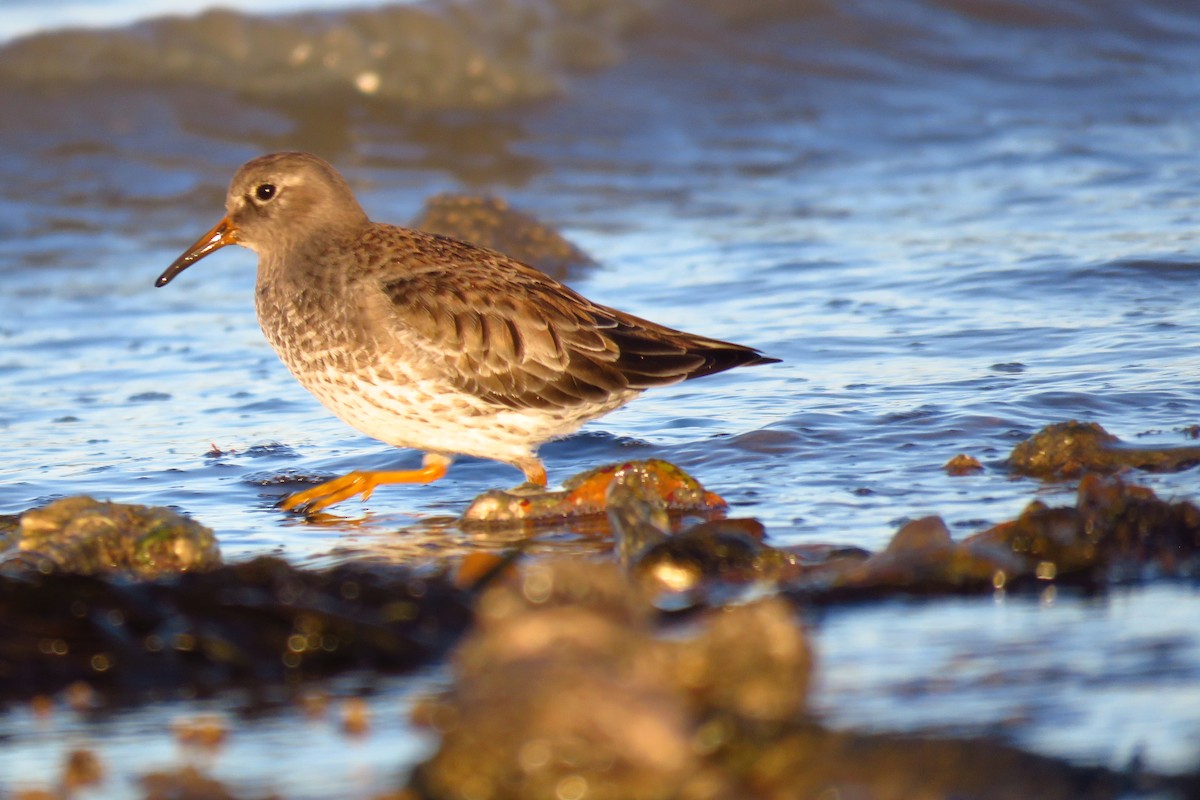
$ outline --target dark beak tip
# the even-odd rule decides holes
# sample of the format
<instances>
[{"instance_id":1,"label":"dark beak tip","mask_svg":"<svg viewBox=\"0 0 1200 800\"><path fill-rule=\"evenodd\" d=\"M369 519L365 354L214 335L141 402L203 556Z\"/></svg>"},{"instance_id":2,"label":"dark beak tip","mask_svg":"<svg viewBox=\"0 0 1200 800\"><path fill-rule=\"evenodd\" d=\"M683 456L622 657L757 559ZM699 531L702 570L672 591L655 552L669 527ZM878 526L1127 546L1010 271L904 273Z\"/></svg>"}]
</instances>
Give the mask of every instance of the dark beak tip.
<instances>
[{"instance_id":1,"label":"dark beak tip","mask_svg":"<svg viewBox=\"0 0 1200 800\"><path fill-rule=\"evenodd\" d=\"M180 263L183 259L181 259L167 268L155 281L154 285L158 288L164 287L182 272L186 267L190 265L190 262Z\"/></svg>"},{"instance_id":2,"label":"dark beak tip","mask_svg":"<svg viewBox=\"0 0 1200 800\"><path fill-rule=\"evenodd\" d=\"M236 242L236 229L228 218L224 218L216 226L197 241L182 255L173 262L155 281L155 287L160 288L166 285L192 264L213 252L225 246Z\"/></svg>"}]
</instances>

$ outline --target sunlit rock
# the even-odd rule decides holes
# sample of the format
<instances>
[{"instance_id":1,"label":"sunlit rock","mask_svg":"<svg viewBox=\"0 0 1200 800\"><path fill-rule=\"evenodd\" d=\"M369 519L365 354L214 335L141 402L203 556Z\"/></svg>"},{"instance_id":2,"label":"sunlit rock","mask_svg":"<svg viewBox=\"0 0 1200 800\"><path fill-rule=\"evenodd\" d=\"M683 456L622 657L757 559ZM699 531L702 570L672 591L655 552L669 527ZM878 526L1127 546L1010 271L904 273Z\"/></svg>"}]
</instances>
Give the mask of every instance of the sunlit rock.
<instances>
[{"instance_id":1,"label":"sunlit rock","mask_svg":"<svg viewBox=\"0 0 1200 800\"><path fill-rule=\"evenodd\" d=\"M493 490L477 497L462 516L462 522L505 525L559 518L603 514L607 512L609 491L612 484L636 481L660 500L663 507L672 512L683 511L718 514L726 505L720 497L707 491L691 476L675 465L658 458L603 466L581 473L565 481L561 491L548 491L523 487L513 490Z\"/></svg>"}]
</instances>

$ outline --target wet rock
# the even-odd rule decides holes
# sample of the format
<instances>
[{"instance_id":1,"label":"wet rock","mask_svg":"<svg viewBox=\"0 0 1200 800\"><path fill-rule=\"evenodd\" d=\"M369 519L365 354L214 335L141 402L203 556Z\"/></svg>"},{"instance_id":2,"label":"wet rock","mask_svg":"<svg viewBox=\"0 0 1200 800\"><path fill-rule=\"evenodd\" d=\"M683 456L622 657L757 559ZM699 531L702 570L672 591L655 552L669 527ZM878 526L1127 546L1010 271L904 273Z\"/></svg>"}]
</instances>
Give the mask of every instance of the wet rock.
<instances>
[{"instance_id":1,"label":"wet rock","mask_svg":"<svg viewBox=\"0 0 1200 800\"><path fill-rule=\"evenodd\" d=\"M1018 518L968 538L965 544L975 550L982 546L1003 548L1023 559L1023 572L1041 580L1068 579L1099 581L1143 576L1147 574L1194 575L1200 570L1200 509L1188 502L1171 503L1158 499L1150 489L1127 484L1118 478L1091 474L1081 479L1076 508L1049 508L1039 502L1031 503Z\"/></svg>"},{"instance_id":2,"label":"wet rock","mask_svg":"<svg viewBox=\"0 0 1200 800\"><path fill-rule=\"evenodd\" d=\"M633 564L634 572L646 582L648 589L661 592L686 593L702 589L705 581L717 580L740 583L758 580L776 580L792 562L788 555L772 548L747 533L739 523L756 521L750 520L720 520L694 526L664 539L644 550Z\"/></svg>"},{"instance_id":3,"label":"wet rock","mask_svg":"<svg viewBox=\"0 0 1200 800\"><path fill-rule=\"evenodd\" d=\"M413 773L413 787L421 796L510 798L574 796L593 798L665 798L704 795L709 788L724 789L724 778L704 765L704 750L718 747L727 716L759 721L789 718L802 710L810 660L807 642L791 608L777 598L698 617L688 637L661 638L653 626L655 615L638 590L611 564L564 561L533 565L515 581L493 587L480 598L480 629L465 642L455 663L456 680L452 691L422 707L420 717L443 733L439 751Z\"/></svg>"},{"instance_id":4,"label":"wet rock","mask_svg":"<svg viewBox=\"0 0 1200 800\"><path fill-rule=\"evenodd\" d=\"M56 501L42 508L32 509L21 515L14 539L15 551L4 554L3 570L10 572L26 568L86 575L112 573L141 578L149 578L184 571L209 569L221 563L218 546L211 530L166 508L104 502L85 496L73 496Z\"/></svg>"},{"instance_id":5,"label":"wet rock","mask_svg":"<svg viewBox=\"0 0 1200 800\"><path fill-rule=\"evenodd\" d=\"M794 562L789 555L764 544L765 528L754 519L715 519L675 530L657 483L643 472L633 471L610 483L607 493L607 513L619 562L641 581L643 589L662 607L681 607L706 602L708 590L718 588L717 583L743 583L762 580L777 581Z\"/></svg>"},{"instance_id":6,"label":"wet rock","mask_svg":"<svg viewBox=\"0 0 1200 800\"><path fill-rule=\"evenodd\" d=\"M804 586L818 595L829 590L841 575L872 557L872 553L862 548L827 544L805 544L788 546L782 549L792 564L790 575L783 576L781 588L790 592Z\"/></svg>"},{"instance_id":7,"label":"wet rock","mask_svg":"<svg viewBox=\"0 0 1200 800\"><path fill-rule=\"evenodd\" d=\"M1076 507L1049 508L1039 501L1030 504L1018 518L954 542L940 517L924 517L902 526L884 551L865 558L853 556L833 558L813 566L798 561L796 574L785 582L787 594L813 602L833 602L908 594L974 593L1037 586L1053 581L1091 585L1163 575L1186 576L1200 575L1200 509L1188 502L1162 502L1147 488L1129 485L1118 478L1090 474L1081 479Z\"/></svg>"},{"instance_id":8,"label":"wet rock","mask_svg":"<svg viewBox=\"0 0 1200 800\"><path fill-rule=\"evenodd\" d=\"M388 673L411 669L443 654L471 620L469 596L441 578L419 577L399 567L345 566L323 571L299 570L278 559L261 558L245 563L153 581L131 582L84 575L28 573L0 580L0 702L58 692L81 681L112 702L183 693L208 693L237 686L252 689L287 686L356 669Z\"/></svg>"},{"instance_id":9,"label":"wet rock","mask_svg":"<svg viewBox=\"0 0 1200 800\"><path fill-rule=\"evenodd\" d=\"M535 564L510 581L491 587L480 600L479 628L465 640L456 660L454 685L444 694L418 705L417 718L442 734L438 751L415 770L401 796L437 800L468 797L508 798L561 797L662 799L770 797L957 798L1117 798L1147 786L1163 789L1161 796L1173 798L1171 778L1160 782L1029 754L996 742L830 731L804 715L813 654L794 610L778 598L707 612L666 631L635 585L624 580L614 565L574 560ZM946 539L934 521L910 527L897 548L946 548Z\"/></svg>"},{"instance_id":10,"label":"wet rock","mask_svg":"<svg viewBox=\"0 0 1200 800\"><path fill-rule=\"evenodd\" d=\"M705 490L695 479L678 467L660 459L648 459L604 466L581 473L563 482L563 491L548 491L523 487L510 491L494 490L477 497L461 518L463 525L481 524L504 526L550 521L563 518L605 514L608 508L608 494L611 485L637 481L643 486L642 491L654 494L668 511L718 514L727 506L720 497Z\"/></svg>"},{"instance_id":11,"label":"wet rock","mask_svg":"<svg viewBox=\"0 0 1200 800\"><path fill-rule=\"evenodd\" d=\"M419 768L416 780L432 797L555 797L561 786L580 786L580 797L666 797L692 770L694 757L689 746L689 720L684 695L673 691L665 653L648 638L645 621L649 611L612 565L562 562L533 566L515 583L493 587L480 599L479 630L464 643L456 660L457 680L452 694L421 713L444 734L438 754Z\"/></svg>"},{"instance_id":12,"label":"wet rock","mask_svg":"<svg viewBox=\"0 0 1200 800\"><path fill-rule=\"evenodd\" d=\"M950 476L961 476L975 474L983 471L983 466L975 457L965 454L958 454L950 459L943 467Z\"/></svg>"},{"instance_id":13,"label":"wet rock","mask_svg":"<svg viewBox=\"0 0 1200 800\"><path fill-rule=\"evenodd\" d=\"M1128 468L1150 471L1177 471L1200 463L1200 447L1160 448L1136 448L1127 446L1098 424L1070 421L1047 426L1014 448L1008 460L1013 472L1043 479L1073 478L1089 472L1110 474Z\"/></svg>"},{"instance_id":14,"label":"wet rock","mask_svg":"<svg viewBox=\"0 0 1200 800\"><path fill-rule=\"evenodd\" d=\"M526 214L513 209L503 199L468 195L442 194L427 201L421 213L411 224L415 228L471 242L498 251L541 270L559 280L565 280L595 266L595 261L552 228Z\"/></svg>"}]
</instances>

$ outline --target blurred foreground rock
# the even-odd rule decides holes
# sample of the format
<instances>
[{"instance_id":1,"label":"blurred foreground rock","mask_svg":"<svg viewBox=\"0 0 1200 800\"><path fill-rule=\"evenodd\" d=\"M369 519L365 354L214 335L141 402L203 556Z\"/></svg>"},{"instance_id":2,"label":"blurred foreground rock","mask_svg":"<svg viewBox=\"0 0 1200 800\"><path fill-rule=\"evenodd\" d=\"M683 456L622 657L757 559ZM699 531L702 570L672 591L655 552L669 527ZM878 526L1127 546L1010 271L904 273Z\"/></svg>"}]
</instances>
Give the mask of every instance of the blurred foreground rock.
<instances>
[{"instance_id":1,"label":"blurred foreground rock","mask_svg":"<svg viewBox=\"0 0 1200 800\"><path fill-rule=\"evenodd\" d=\"M704 755L721 745L734 726L726 717L759 725L794 718L802 711L811 664L808 641L790 606L778 599L709 612L683 635L669 640L656 635L653 609L613 564L557 561L531 565L516 579L489 589L480 600L478 630L466 641L455 659L456 683L451 693L421 708L419 717L443 733L441 750L417 771L414 782L429 797L553 797L567 794L597 798L669 797L724 787L726 777L705 767Z\"/></svg>"},{"instance_id":2,"label":"blurred foreground rock","mask_svg":"<svg viewBox=\"0 0 1200 800\"><path fill-rule=\"evenodd\" d=\"M468 595L441 578L419 577L405 568L349 565L322 571L300 570L280 560L264 557L245 563L153 581L136 582L82 575L28 573L0 579L0 702L59 692L70 685L87 686L97 695L117 702L208 693L231 688L268 689L355 670L389 673L413 668L443 655L472 619Z\"/></svg>"},{"instance_id":3,"label":"blurred foreground rock","mask_svg":"<svg viewBox=\"0 0 1200 800\"><path fill-rule=\"evenodd\" d=\"M482 595L478 628L469 635L454 660L455 680L451 690L417 708L418 719L442 734L439 750L415 770L403 797L437 800L577 797L601 800L784 798L1112 798L1127 795L1139 778L1028 754L993 742L831 732L804 713L812 668L810 644L794 609L777 598L705 612L681 624L664 624L639 592L613 565L575 560L537 563Z\"/></svg>"}]
</instances>

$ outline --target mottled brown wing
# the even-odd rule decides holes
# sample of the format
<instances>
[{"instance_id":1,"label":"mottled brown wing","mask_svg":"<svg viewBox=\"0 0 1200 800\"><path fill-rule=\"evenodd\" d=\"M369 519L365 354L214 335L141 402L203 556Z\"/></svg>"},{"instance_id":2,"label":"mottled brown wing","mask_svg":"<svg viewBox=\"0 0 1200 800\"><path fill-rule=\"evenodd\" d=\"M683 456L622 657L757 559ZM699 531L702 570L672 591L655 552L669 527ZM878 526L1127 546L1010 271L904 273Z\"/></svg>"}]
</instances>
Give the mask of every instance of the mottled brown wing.
<instances>
[{"instance_id":1,"label":"mottled brown wing","mask_svg":"<svg viewBox=\"0 0 1200 800\"><path fill-rule=\"evenodd\" d=\"M660 386L746 364L774 361L749 348L679 332L593 303L540 272L491 251L436 236L436 259L406 260L403 270L383 270L379 279L396 325L404 328L457 389L511 408L571 407L603 401L620 392ZM421 247L423 255L431 254L429 246Z\"/></svg>"}]
</instances>

